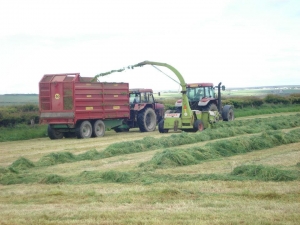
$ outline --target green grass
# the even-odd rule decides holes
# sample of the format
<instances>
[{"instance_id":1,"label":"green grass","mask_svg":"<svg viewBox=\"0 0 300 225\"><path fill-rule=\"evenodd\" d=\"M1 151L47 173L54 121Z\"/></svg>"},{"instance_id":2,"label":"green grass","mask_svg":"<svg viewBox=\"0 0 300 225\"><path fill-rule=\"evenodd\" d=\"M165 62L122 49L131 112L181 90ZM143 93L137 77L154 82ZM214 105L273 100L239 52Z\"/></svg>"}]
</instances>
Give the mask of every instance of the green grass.
<instances>
[{"instance_id":1,"label":"green grass","mask_svg":"<svg viewBox=\"0 0 300 225\"><path fill-rule=\"evenodd\" d=\"M37 138L47 137L47 134L46 125L37 125L33 126L22 124L20 124L13 127L0 127L0 142L12 141L23 140L27 140Z\"/></svg>"}]
</instances>

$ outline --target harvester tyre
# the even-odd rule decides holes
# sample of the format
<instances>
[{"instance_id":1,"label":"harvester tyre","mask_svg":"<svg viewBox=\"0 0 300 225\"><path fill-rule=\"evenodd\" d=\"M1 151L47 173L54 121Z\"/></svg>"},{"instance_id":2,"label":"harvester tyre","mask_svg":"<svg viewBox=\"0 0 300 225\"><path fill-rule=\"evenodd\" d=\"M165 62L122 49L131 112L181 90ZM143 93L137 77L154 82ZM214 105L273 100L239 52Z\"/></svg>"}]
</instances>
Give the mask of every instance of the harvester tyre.
<instances>
[{"instance_id":1,"label":"harvester tyre","mask_svg":"<svg viewBox=\"0 0 300 225\"><path fill-rule=\"evenodd\" d=\"M93 128L92 133L92 137L100 137L104 136L105 132L105 125L103 121L102 120L98 120L94 122L93 125L92 130Z\"/></svg>"},{"instance_id":2,"label":"harvester tyre","mask_svg":"<svg viewBox=\"0 0 300 225\"><path fill-rule=\"evenodd\" d=\"M86 120L81 122L76 125L76 135L78 139L85 138L90 138L92 134L92 126L90 122Z\"/></svg>"},{"instance_id":3,"label":"harvester tyre","mask_svg":"<svg viewBox=\"0 0 300 225\"><path fill-rule=\"evenodd\" d=\"M158 128L160 133L168 133L169 130L168 129L164 129L164 120L161 120L158 124Z\"/></svg>"},{"instance_id":4,"label":"harvester tyre","mask_svg":"<svg viewBox=\"0 0 300 225\"><path fill-rule=\"evenodd\" d=\"M47 128L48 135L51 140L58 139L62 139L63 137L63 133L54 129L49 125L48 126L48 130Z\"/></svg>"},{"instance_id":5,"label":"harvester tyre","mask_svg":"<svg viewBox=\"0 0 300 225\"><path fill-rule=\"evenodd\" d=\"M157 119L155 111L151 108L146 108L146 109L140 112L139 112L137 120L139 128L141 132L150 132L155 130L156 128Z\"/></svg>"},{"instance_id":6,"label":"harvester tyre","mask_svg":"<svg viewBox=\"0 0 300 225\"><path fill-rule=\"evenodd\" d=\"M206 105L208 106L202 107L202 111L218 111L218 109L216 105L217 104L211 103L210 104Z\"/></svg>"},{"instance_id":7,"label":"harvester tyre","mask_svg":"<svg viewBox=\"0 0 300 225\"><path fill-rule=\"evenodd\" d=\"M230 105L225 105L222 110L222 117L223 121L233 121L234 119L234 114L233 107Z\"/></svg>"},{"instance_id":8,"label":"harvester tyre","mask_svg":"<svg viewBox=\"0 0 300 225\"><path fill-rule=\"evenodd\" d=\"M195 121L193 127L194 125L194 130L197 131L202 132L204 129L204 125L202 121L203 120L197 120Z\"/></svg>"}]
</instances>

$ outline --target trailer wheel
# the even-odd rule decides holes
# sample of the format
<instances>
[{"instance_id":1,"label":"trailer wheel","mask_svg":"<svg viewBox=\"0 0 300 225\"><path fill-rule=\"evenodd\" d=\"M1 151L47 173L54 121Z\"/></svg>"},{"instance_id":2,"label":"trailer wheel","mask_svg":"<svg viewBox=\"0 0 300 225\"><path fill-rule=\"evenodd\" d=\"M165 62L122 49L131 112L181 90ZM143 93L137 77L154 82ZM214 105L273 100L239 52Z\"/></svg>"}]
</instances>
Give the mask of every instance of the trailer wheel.
<instances>
[{"instance_id":1,"label":"trailer wheel","mask_svg":"<svg viewBox=\"0 0 300 225\"><path fill-rule=\"evenodd\" d=\"M230 105L225 105L222 110L222 117L224 121L233 121L234 119L234 114L233 107Z\"/></svg>"},{"instance_id":2,"label":"trailer wheel","mask_svg":"<svg viewBox=\"0 0 300 225\"><path fill-rule=\"evenodd\" d=\"M158 128L160 133L168 133L169 130L168 129L164 129L164 120L161 120L158 124Z\"/></svg>"},{"instance_id":3,"label":"trailer wheel","mask_svg":"<svg viewBox=\"0 0 300 225\"><path fill-rule=\"evenodd\" d=\"M76 135L78 139L85 138L90 138L92 134L92 126L90 122L86 120L81 122L76 125Z\"/></svg>"},{"instance_id":4,"label":"trailer wheel","mask_svg":"<svg viewBox=\"0 0 300 225\"><path fill-rule=\"evenodd\" d=\"M47 128L49 138L53 140L56 139L62 139L63 137L63 133L55 129L53 129L49 124L48 126L48 130Z\"/></svg>"},{"instance_id":5,"label":"trailer wheel","mask_svg":"<svg viewBox=\"0 0 300 225\"><path fill-rule=\"evenodd\" d=\"M105 132L105 125L103 121L99 120L95 121L93 124L92 137L100 137L104 136Z\"/></svg>"},{"instance_id":6,"label":"trailer wheel","mask_svg":"<svg viewBox=\"0 0 300 225\"><path fill-rule=\"evenodd\" d=\"M150 132L155 130L156 128L156 124L157 118L156 120L156 115L155 111L151 108L146 108L146 109L140 112L139 112L137 121L138 123L139 128L141 132Z\"/></svg>"},{"instance_id":7,"label":"trailer wheel","mask_svg":"<svg viewBox=\"0 0 300 225\"><path fill-rule=\"evenodd\" d=\"M198 131L202 132L204 129L204 125L202 121L203 120L197 120L195 121L193 127L194 125L194 130L197 131Z\"/></svg>"}]
</instances>

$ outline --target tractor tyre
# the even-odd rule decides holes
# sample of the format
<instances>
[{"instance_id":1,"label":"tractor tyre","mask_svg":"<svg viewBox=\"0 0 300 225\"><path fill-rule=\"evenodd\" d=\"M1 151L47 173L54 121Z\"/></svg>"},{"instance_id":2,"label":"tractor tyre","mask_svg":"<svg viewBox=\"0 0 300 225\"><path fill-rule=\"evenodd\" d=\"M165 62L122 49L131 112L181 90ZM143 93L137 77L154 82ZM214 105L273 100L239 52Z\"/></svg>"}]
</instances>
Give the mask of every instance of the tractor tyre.
<instances>
[{"instance_id":1,"label":"tractor tyre","mask_svg":"<svg viewBox=\"0 0 300 225\"><path fill-rule=\"evenodd\" d=\"M103 121L99 120L98 120L93 123L92 132L92 137L100 137L104 136L105 132L105 125Z\"/></svg>"},{"instance_id":2,"label":"tractor tyre","mask_svg":"<svg viewBox=\"0 0 300 225\"><path fill-rule=\"evenodd\" d=\"M48 135L51 140L58 139L62 139L63 137L63 133L55 129L53 129L49 124L48 126L48 130L47 128Z\"/></svg>"},{"instance_id":3,"label":"tractor tyre","mask_svg":"<svg viewBox=\"0 0 300 225\"><path fill-rule=\"evenodd\" d=\"M155 111L151 108L146 108L146 109L139 112L137 120L139 128L141 132L150 132L155 130L156 128L157 119Z\"/></svg>"},{"instance_id":4,"label":"tractor tyre","mask_svg":"<svg viewBox=\"0 0 300 225\"><path fill-rule=\"evenodd\" d=\"M202 132L204 129L204 125L202 121L203 120L197 120L195 121L193 127L194 125L194 129L197 133L197 131Z\"/></svg>"},{"instance_id":5,"label":"tractor tyre","mask_svg":"<svg viewBox=\"0 0 300 225\"><path fill-rule=\"evenodd\" d=\"M233 121L234 119L234 114L233 107L230 105L225 105L222 110L222 117L223 121Z\"/></svg>"},{"instance_id":6,"label":"tractor tyre","mask_svg":"<svg viewBox=\"0 0 300 225\"><path fill-rule=\"evenodd\" d=\"M202 111L218 111L218 109L216 105L217 104L211 103L209 104L204 107L202 107Z\"/></svg>"},{"instance_id":7,"label":"tractor tyre","mask_svg":"<svg viewBox=\"0 0 300 225\"><path fill-rule=\"evenodd\" d=\"M86 120L81 122L76 125L76 130L75 128L76 135L78 139L85 138L90 138L92 135L92 126L90 122Z\"/></svg>"},{"instance_id":8,"label":"tractor tyre","mask_svg":"<svg viewBox=\"0 0 300 225\"><path fill-rule=\"evenodd\" d=\"M168 133L169 130L168 129L164 129L164 120L161 120L158 124L158 128L160 133Z\"/></svg>"}]
</instances>

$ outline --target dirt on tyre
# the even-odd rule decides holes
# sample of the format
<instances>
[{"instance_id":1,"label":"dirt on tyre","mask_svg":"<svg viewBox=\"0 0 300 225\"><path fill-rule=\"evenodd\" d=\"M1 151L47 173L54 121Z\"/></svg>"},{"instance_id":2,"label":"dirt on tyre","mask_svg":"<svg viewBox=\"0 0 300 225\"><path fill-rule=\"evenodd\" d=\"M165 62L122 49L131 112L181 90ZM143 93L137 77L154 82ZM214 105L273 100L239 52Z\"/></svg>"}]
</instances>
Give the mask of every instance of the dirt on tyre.
<instances>
[{"instance_id":1,"label":"dirt on tyre","mask_svg":"<svg viewBox=\"0 0 300 225\"><path fill-rule=\"evenodd\" d=\"M102 120L98 120L93 123L92 132L92 137L100 137L104 136L105 132L105 125L103 121Z\"/></svg>"},{"instance_id":2,"label":"dirt on tyre","mask_svg":"<svg viewBox=\"0 0 300 225\"><path fill-rule=\"evenodd\" d=\"M139 112L137 120L139 128L141 132L150 132L155 130L156 128L157 117L155 111L151 108L146 108L146 109L140 112Z\"/></svg>"},{"instance_id":3,"label":"dirt on tyre","mask_svg":"<svg viewBox=\"0 0 300 225\"><path fill-rule=\"evenodd\" d=\"M76 130L75 132L78 139L85 138L90 138L92 134L92 126L90 122L86 120L81 122L76 125Z\"/></svg>"},{"instance_id":4,"label":"dirt on tyre","mask_svg":"<svg viewBox=\"0 0 300 225\"><path fill-rule=\"evenodd\" d=\"M63 137L63 133L51 127L51 125L48 125L48 129L47 130L49 138L53 140L56 139L62 139Z\"/></svg>"}]
</instances>

